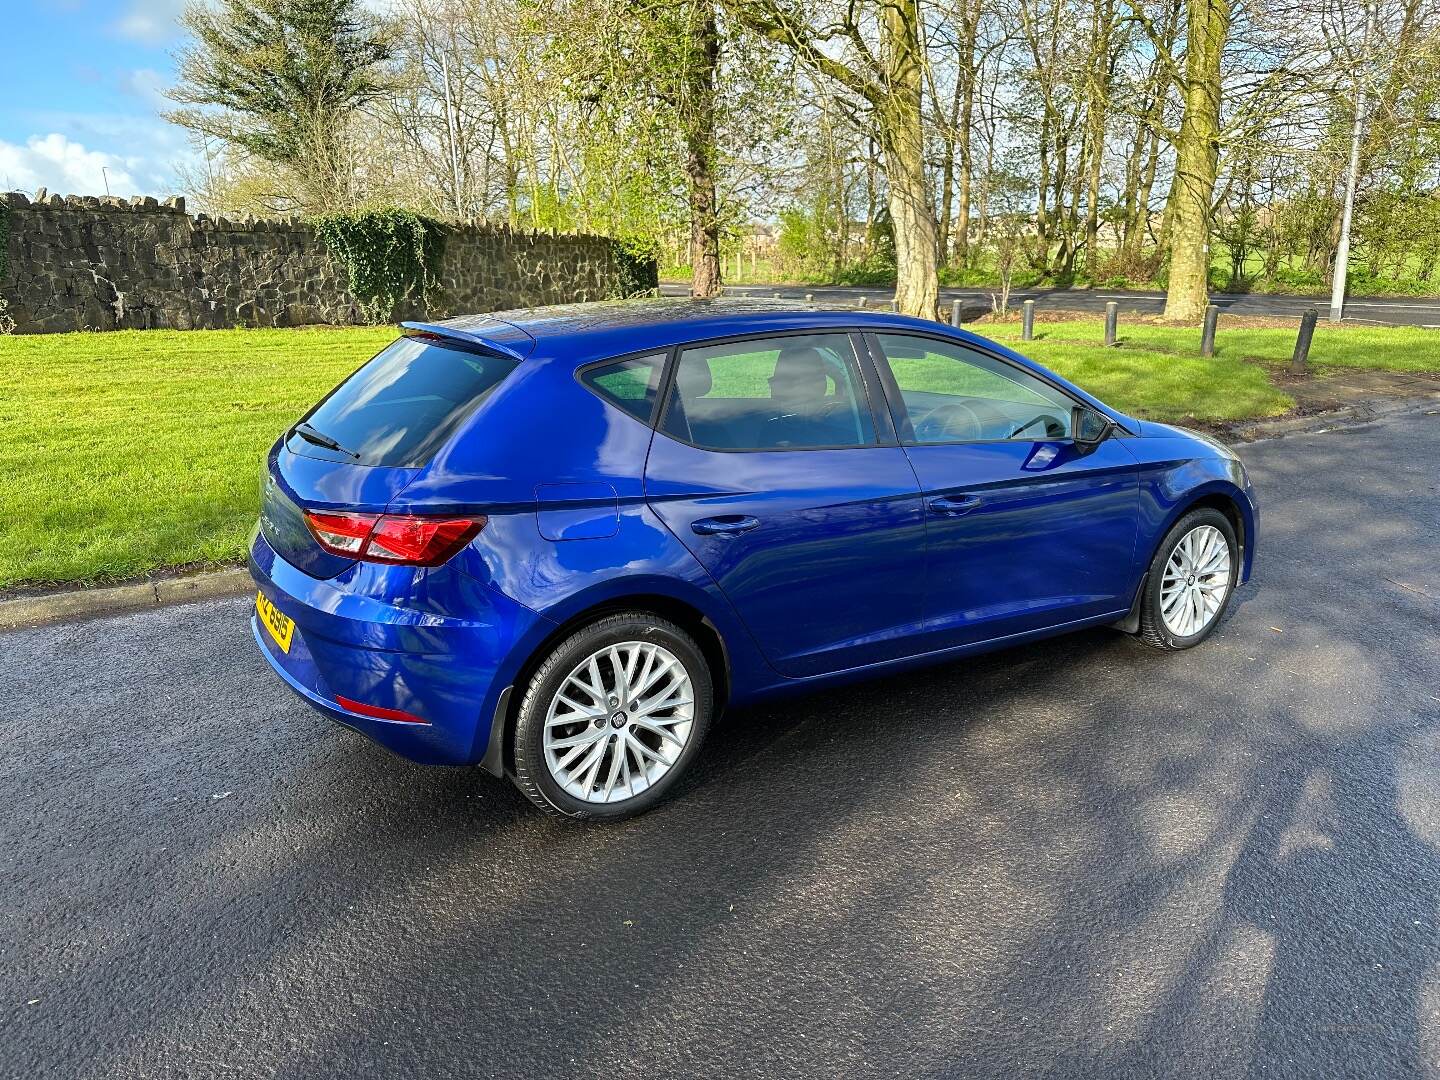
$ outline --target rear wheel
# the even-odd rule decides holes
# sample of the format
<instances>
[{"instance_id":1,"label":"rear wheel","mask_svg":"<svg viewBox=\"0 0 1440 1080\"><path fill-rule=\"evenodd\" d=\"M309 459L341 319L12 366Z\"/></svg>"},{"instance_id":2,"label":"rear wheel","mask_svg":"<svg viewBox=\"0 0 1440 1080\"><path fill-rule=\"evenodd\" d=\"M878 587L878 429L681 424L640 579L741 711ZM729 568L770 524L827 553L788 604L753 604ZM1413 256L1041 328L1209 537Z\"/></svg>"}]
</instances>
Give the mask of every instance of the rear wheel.
<instances>
[{"instance_id":1,"label":"rear wheel","mask_svg":"<svg viewBox=\"0 0 1440 1080\"><path fill-rule=\"evenodd\" d=\"M1231 600L1239 568L1239 551L1233 527L1223 513L1207 508L1188 513L1167 533L1151 563L1141 607L1138 637L1147 644L1162 649L1184 649L1199 644L1213 631Z\"/></svg>"},{"instance_id":2,"label":"rear wheel","mask_svg":"<svg viewBox=\"0 0 1440 1080\"><path fill-rule=\"evenodd\" d=\"M528 798L546 812L574 817L614 820L646 811L666 796L690 765L709 726L713 705L712 677L699 648L680 626L643 612L627 612L605 617L575 632L554 648L532 677L520 707L515 730L515 783Z\"/></svg>"}]
</instances>

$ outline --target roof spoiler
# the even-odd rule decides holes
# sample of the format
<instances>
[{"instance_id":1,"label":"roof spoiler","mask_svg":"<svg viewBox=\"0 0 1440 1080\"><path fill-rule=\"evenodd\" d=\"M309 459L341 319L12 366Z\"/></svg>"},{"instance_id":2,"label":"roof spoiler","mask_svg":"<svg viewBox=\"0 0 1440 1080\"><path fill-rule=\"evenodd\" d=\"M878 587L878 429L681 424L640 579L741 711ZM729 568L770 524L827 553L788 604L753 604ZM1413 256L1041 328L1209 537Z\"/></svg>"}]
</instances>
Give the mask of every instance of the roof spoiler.
<instances>
[{"instance_id":1,"label":"roof spoiler","mask_svg":"<svg viewBox=\"0 0 1440 1080\"><path fill-rule=\"evenodd\" d=\"M452 326L407 321L400 324L403 334L408 337L425 337L442 338L454 341L481 352L519 362L527 355L506 344L479 334Z\"/></svg>"}]
</instances>

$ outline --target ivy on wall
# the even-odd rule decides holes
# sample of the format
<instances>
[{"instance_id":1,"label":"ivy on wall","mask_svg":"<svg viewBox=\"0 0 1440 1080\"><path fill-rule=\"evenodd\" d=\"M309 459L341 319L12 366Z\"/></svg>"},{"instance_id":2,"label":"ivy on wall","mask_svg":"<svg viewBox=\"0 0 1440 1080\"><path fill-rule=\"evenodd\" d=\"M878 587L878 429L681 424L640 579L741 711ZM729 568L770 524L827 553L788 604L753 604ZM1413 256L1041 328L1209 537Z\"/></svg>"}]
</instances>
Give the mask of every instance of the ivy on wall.
<instances>
[{"instance_id":1,"label":"ivy on wall","mask_svg":"<svg viewBox=\"0 0 1440 1080\"><path fill-rule=\"evenodd\" d=\"M350 287L369 323L380 323L392 320L399 305L416 299L423 305L436 283L437 268L443 251L445 226L434 220L404 209L375 209L318 216L310 221L322 241L346 267Z\"/></svg>"},{"instance_id":2,"label":"ivy on wall","mask_svg":"<svg viewBox=\"0 0 1440 1080\"><path fill-rule=\"evenodd\" d=\"M621 280L616 288L620 298L646 295L658 287L658 263L653 253L647 249L633 249L617 239L612 241L615 260L620 271Z\"/></svg>"}]
</instances>

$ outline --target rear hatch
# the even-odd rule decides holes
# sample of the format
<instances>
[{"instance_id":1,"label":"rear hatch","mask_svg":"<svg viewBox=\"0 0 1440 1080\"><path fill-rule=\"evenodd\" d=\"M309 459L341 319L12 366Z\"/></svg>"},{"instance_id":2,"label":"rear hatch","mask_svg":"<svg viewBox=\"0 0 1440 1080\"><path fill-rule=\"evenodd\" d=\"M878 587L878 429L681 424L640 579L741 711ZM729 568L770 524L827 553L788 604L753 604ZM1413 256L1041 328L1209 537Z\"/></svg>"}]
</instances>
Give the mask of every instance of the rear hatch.
<instances>
[{"instance_id":1,"label":"rear hatch","mask_svg":"<svg viewBox=\"0 0 1440 1080\"><path fill-rule=\"evenodd\" d=\"M356 561L324 550L311 534L304 517L305 509L380 514L409 485L470 412L508 375L535 344L522 329L497 320L473 320L458 326L406 324L406 334L356 371L312 409L274 445L269 456L262 486L260 528L267 542L283 560L317 578L335 577Z\"/></svg>"}]
</instances>

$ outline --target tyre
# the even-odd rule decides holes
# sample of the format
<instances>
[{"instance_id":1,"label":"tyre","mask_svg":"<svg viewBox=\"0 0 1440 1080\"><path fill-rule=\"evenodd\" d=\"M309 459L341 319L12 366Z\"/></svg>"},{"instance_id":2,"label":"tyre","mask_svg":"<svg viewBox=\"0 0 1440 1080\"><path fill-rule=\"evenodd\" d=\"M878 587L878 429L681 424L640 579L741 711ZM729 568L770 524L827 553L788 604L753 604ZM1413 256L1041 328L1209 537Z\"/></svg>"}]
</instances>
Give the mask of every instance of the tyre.
<instances>
[{"instance_id":1,"label":"tyre","mask_svg":"<svg viewBox=\"0 0 1440 1080\"><path fill-rule=\"evenodd\" d=\"M1232 598L1240 562L1240 553L1233 526L1223 513L1207 507L1184 515L1167 533L1150 564L1140 611L1138 638L1151 647L1169 650L1191 648L1204 640L1218 624Z\"/></svg>"},{"instance_id":2,"label":"tyre","mask_svg":"<svg viewBox=\"0 0 1440 1080\"><path fill-rule=\"evenodd\" d=\"M531 677L517 715L514 736L515 783L530 800L547 813L584 819L617 820L645 812L666 797L693 761L708 729L713 711L713 681L709 667L694 640L673 622L636 610L603 617L570 635L553 649Z\"/></svg>"}]
</instances>

